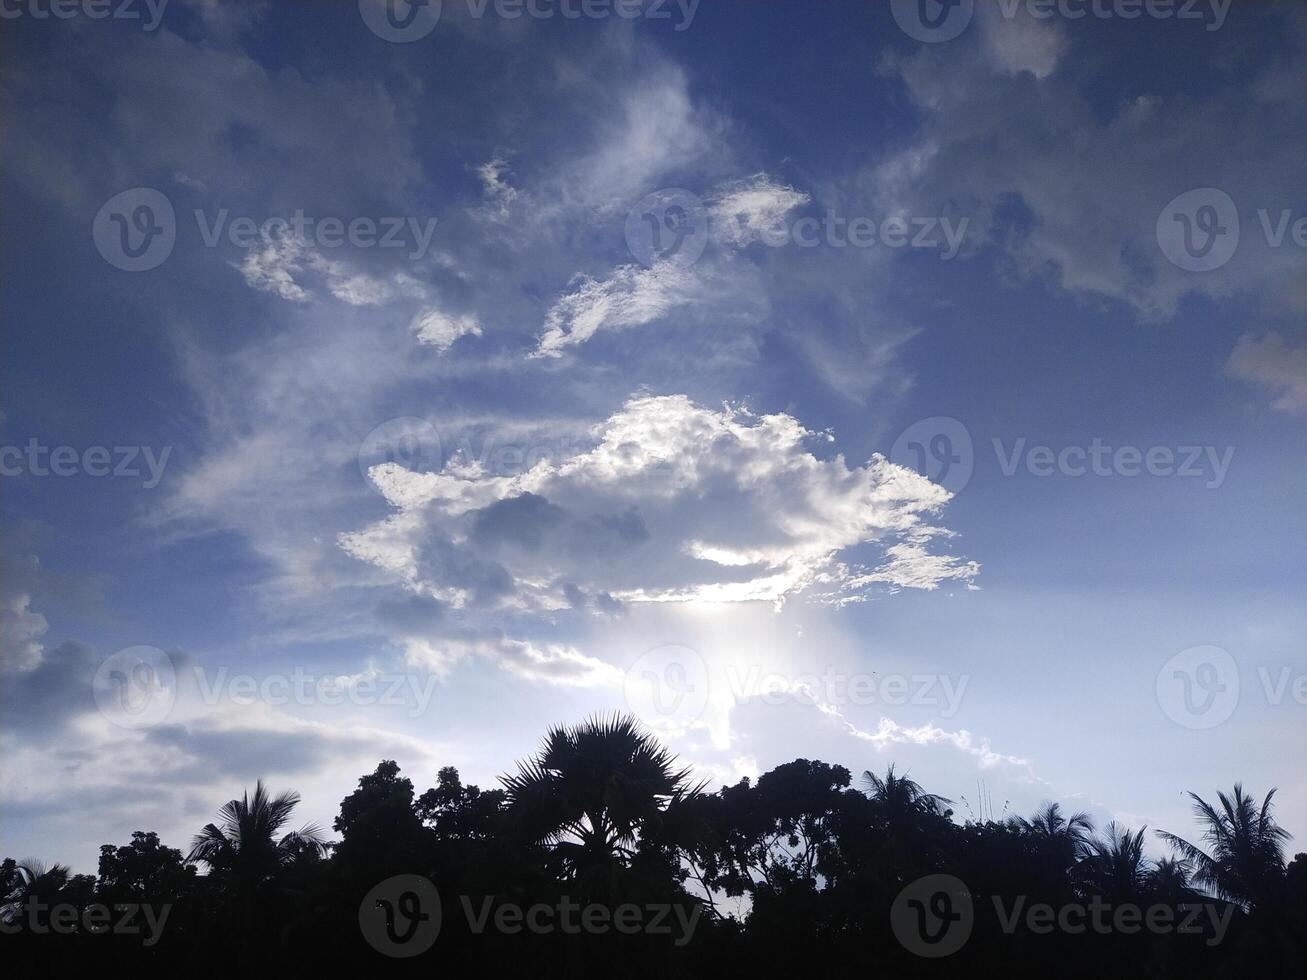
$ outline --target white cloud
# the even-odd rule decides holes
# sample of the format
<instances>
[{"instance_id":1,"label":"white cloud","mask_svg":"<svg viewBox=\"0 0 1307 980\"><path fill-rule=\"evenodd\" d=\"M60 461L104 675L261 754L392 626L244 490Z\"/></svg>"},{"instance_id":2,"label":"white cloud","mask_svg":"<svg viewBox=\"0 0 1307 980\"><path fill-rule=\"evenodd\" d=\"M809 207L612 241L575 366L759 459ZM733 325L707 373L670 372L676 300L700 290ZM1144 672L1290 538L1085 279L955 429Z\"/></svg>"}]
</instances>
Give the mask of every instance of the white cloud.
<instances>
[{"instance_id":1,"label":"white cloud","mask_svg":"<svg viewBox=\"0 0 1307 980\"><path fill-rule=\"evenodd\" d=\"M743 247L757 240L767 240L783 229L785 220L792 210L809 202L809 196L777 181L765 174L758 174L751 177L728 182L716 188L710 198L708 208L713 234L716 239L734 247Z\"/></svg>"},{"instance_id":2,"label":"white cloud","mask_svg":"<svg viewBox=\"0 0 1307 980\"><path fill-rule=\"evenodd\" d=\"M970 582L979 566L925 553L925 542L943 533L923 521L950 498L946 490L878 456L863 466L849 468L842 456L820 461L805 445L817 438L789 414L756 416L740 408L704 409L683 396L635 397L596 429L594 449L560 460L544 460L518 476L488 476L478 464L452 463L439 473L417 473L391 462L374 467L370 475L398 512L339 540L345 551L390 572L409 588L455 605L544 610L570 605L563 594L569 585L627 602L777 602L811 588L825 596L863 592L881 583L929 589L946 580ZM836 556L865 543L889 549L887 564L872 570L850 567Z\"/></svg>"},{"instance_id":3,"label":"white cloud","mask_svg":"<svg viewBox=\"0 0 1307 980\"><path fill-rule=\"evenodd\" d=\"M573 280L570 291L558 299L548 312L535 356L559 356L565 347L583 343L602 328L615 329L646 324L665 316L669 311L702 295L701 283L693 269L673 262L659 262L647 269L637 265L619 266L605 281L582 275Z\"/></svg>"},{"instance_id":4,"label":"white cloud","mask_svg":"<svg viewBox=\"0 0 1307 980\"><path fill-rule=\"evenodd\" d=\"M1259 338L1246 334L1241 336L1226 364L1226 370L1233 376L1243 381L1263 387L1275 394L1273 406L1281 411L1298 412L1307 410L1307 344L1292 348L1279 334L1269 334Z\"/></svg>"},{"instance_id":5,"label":"white cloud","mask_svg":"<svg viewBox=\"0 0 1307 980\"><path fill-rule=\"evenodd\" d=\"M11 594L7 592L0 599L0 671L27 670L36 666L41 659L43 648L41 638L48 628L47 620L42 614L30 608L31 596L25 593Z\"/></svg>"},{"instance_id":6,"label":"white cloud","mask_svg":"<svg viewBox=\"0 0 1307 980\"><path fill-rule=\"evenodd\" d=\"M688 78L677 65L660 61L657 71L641 77L641 84L626 89L617 98L617 115L603 126L597 146L575 163L574 175L567 177L568 197L602 208L631 202L665 183L668 174L696 163L701 164L728 151L723 137L724 121L710 110L696 104L690 96Z\"/></svg>"},{"instance_id":7,"label":"white cloud","mask_svg":"<svg viewBox=\"0 0 1307 980\"><path fill-rule=\"evenodd\" d=\"M508 217L519 194L518 190L504 179L504 175L507 170L507 163L502 159L497 157L476 168L477 175L481 181L486 202L484 213L497 220L504 220Z\"/></svg>"},{"instance_id":8,"label":"white cloud","mask_svg":"<svg viewBox=\"0 0 1307 980\"><path fill-rule=\"evenodd\" d=\"M303 284L308 274L319 280L334 298L351 306L381 306L398 300L427 298L430 292L425 285L403 270L396 271L383 278L358 270L345 261L325 257L307 242L288 232L265 235L261 245L249 249L241 261L229 263L240 271L247 285L256 290L271 293L291 302L307 302L314 294Z\"/></svg>"},{"instance_id":9,"label":"white cloud","mask_svg":"<svg viewBox=\"0 0 1307 980\"><path fill-rule=\"evenodd\" d=\"M882 749L895 745L948 745L975 758L978 768L987 769L999 767L1010 770L1023 781L1042 782L1033 773L1029 759L994 751L988 739L975 737L965 729L950 731L929 723L914 727L905 727L883 716L874 732L864 731L845 721L851 734Z\"/></svg>"},{"instance_id":10,"label":"white cloud","mask_svg":"<svg viewBox=\"0 0 1307 980\"><path fill-rule=\"evenodd\" d=\"M419 313L413 320L412 329L421 343L434 347L442 352L448 350L458 338L466 335L482 336L482 328L475 317L470 315L454 316L445 313L438 309L432 308Z\"/></svg>"},{"instance_id":11,"label":"white cloud","mask_svg":"<svg viewBox=\"0 0 1307 980\"><path fill-rule=\"evenodd\" d=\"M1027 13L1023 5L1017 5L1011 17L1000 5L981 3L976 8L977 18L984 40L988 57L993 68L1012 75L1027 70L1040 80L1053 73L1066 46L1066 38L1057 23L1052 20L1038 20Z\"/></svg>"},{"instance_id":12,"label":"white cloud","mask_svg":"<svg viewBox=\"0 0 1307 980\"><path fill-rule=\"evenodd\" d=\"M240 263L232 263L241 273L247 285L256 290L271 293L291 302L303 302L309 299L310 293L295 281L295 275L303 272L303 246L298 240L289 235L267 239L261 247L250 248Z\"/></svg>"},{"instance_id":13,"label":"white cloud","mask_svg":"<svg viewBox=\"0 0 1307 980\"><path fill-rule=\"evenodd\" d=\"M1226 297L1244 290L1255 292L1268 306L1301 310L1306 299L1296 250L1270 247L1257 224L1257 208L1266 205L1276 214L1299 199L1300 137L1287 135L1282 121L1296 111L1295 66L1270 60L1255 67L1253 80L1232 81L1214 68L1202 94L1126 91L1107 112L1088 97L1079 78L1054 70L1061 47L1055 27L993 15L981 19L984 29L941 51L927 44L910 56L888 55L882 67L901 78L923 121L912 143L868 171L866 185L872 205L883 212L928 215L958 213L969 218L967 248L989 246L1020 276L1046 279L1084 297L1109 297L1131 305L1144 320L1173 317L1186 294ZM1156 242L1156 224L1166 205L1181 193L1199 187L1216 187L1234 199L1244 226L1233 258L1221 267L1198 275L1172 265Z\"/></svg>"}]
</instances>

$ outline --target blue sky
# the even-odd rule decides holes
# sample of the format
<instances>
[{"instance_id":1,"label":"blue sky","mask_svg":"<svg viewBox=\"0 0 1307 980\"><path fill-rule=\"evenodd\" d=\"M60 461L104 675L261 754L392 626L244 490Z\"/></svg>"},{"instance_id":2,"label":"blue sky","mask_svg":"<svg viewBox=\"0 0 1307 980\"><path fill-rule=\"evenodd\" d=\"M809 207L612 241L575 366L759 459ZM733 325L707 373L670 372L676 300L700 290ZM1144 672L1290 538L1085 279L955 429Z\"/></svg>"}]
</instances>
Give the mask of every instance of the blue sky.
<instances>
[{"instance_id":1,"label":"blue sky","mask_svg":"<svg viewBox=\"0 0 1307 980\"><path fill-rule=\"evenodd\" d=\"M92 866L99 845L148 827L180 846L221 803L258 778L304 793L307 816L327 823L359 775L392 757L422 786L445 764L484 786L532 749L549 724L631 709L715 785L803 756L879 771L892 761L972 815L979 783L997 811L1027 812L1046 798L1137 826L1187 828L1186 790L1280 786L1280 816L1299 841L1307 829L1307 793L1292 764L1304 721L1304 250L1303 13L1292 5L1193 4L1185 17L1134 16L1119 4L957 4L944 39L916 22L913 3L628 5L629 18L540 1L533 16L446 0L409 40L389 40L381 6L171 3L160 16L43 18L40 2L5 8L3 172L3 522L0 852Z\"/></svg>"}]
</instances>

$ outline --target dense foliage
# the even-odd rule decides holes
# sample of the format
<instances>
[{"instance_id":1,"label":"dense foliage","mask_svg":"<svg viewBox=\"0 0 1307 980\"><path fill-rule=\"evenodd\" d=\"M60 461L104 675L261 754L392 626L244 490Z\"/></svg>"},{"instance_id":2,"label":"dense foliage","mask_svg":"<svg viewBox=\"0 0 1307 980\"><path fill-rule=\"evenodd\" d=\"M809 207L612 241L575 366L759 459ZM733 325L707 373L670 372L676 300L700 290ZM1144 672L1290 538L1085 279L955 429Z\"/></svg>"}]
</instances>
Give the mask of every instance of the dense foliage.
<instances>
[{"instance_id":1,"label":"dense foliage","mask_svg":"<svg viewBox=\"0 0 1307 980\"><path fill-rule=\"evenodd\" d=\"M620 717L550 731L540 751L491 791L463 784L455 768L440 769L434 786L419 794L393 761L383 761L342 801L332 843L319 828L286 829L299 798L292 792L274 796L262 787L226 804L183 853L140 831L124 846L103 845L97 876L72 875L67 867L6 859L0 869L0 948L8 976L70 976L89 969L203 978L245 969L308 977L364 970L430 975L564 977L665 977L792 976L802 969L870 976L1247 977L1302 977L1307 919L1307 854L1285 863L1286 832L1273 821L1273 791L1258 801L1238 785L1212 802L1193 796L1197 834L1163 832L1151 838L1173 855L1152 860L1146 828L1093 827L1089 819L1050 803L1028 818L957 820L948 799L928 793L904 774L865 772L856 786L848 768L802 758L714 793L705 793L659 744ZM417 956L390 958L366 941L359 919L382 908L387 928L404 936L414 894L364 901L396 875L421 875L440 895L438 935ZM955 927L968 930L954 952L903 932L931 908L946 915L934 938ZM952 875L964 888L946 899L919 892L922 878ZM607 909L596 928L562 926L591 905ZM495 914L508 907L541 908L534 927ZM626 930L613 927L618 907L634 908Z\"/></svg>"}]
</instances>

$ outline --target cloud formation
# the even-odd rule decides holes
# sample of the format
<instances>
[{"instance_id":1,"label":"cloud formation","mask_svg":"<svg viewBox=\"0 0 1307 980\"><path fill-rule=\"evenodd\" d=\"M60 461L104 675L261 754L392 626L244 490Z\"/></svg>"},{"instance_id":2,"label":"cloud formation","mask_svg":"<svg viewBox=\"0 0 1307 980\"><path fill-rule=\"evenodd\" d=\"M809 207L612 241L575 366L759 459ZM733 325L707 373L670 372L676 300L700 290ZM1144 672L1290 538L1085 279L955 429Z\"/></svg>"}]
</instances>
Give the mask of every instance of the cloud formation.
<instances>
[{"instance_id":1,"label":"cloud formation","mask_svg":"<svg viewBox=\"0 0 1307 980\"><path fill-rule=\"evenodd\" d=\"M1281 411L1294 412L1307 411L1307 344L1293 347L1276 333L1258 337L1246 334L1241 336L1230 356L1226 366L1228 373L1245 382L1268 389L1274 395L1273 406Z\"/></svg>"},{"instance_id":2,"label":"cloud formation","mask_svg":"<svg viewBox=\"0 0 1307 980\"><path fill-rule=\"evenodd\" d=\"M741 408L706 409L679 395L634 397L595 430L595 448L561 460L545 460L513 477L487 474L478 463L453 462L440 473L420 473L391 462L373 467L369 475L397 511L389 517L339 538L347 553L391 572L410 589L462 608L481 607L546 610L571 606L567 588L606 593L623 602L779 602L810 589L828 597L850 597L881 583L927 590L951 579L969 584L979 569L974 563L926 552L926 542L945 533L926 522L951 496L932 482L879 456L851 468L840 455L820 460L807 446L820 438L786 413L756 416ZM883 565L854 567L837 558L861 545L876 545L886 553Z\"/></svg>"}]
</instances>

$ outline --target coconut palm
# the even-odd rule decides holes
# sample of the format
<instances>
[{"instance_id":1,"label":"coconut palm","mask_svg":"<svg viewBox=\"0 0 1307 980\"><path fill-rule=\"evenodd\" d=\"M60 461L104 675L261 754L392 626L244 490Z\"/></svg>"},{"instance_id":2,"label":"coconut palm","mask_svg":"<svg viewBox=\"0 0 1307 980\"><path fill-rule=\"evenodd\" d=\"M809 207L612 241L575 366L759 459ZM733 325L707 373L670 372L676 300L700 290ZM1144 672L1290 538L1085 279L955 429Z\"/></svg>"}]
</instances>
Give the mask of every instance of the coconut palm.
<instances>
[{"instance_id":1,"label":"coconut palm","mask_svg":"<svg viewBox=\"0 0 1307 980\"><path fill-rule=\"evenodd\" d=\"M690 769L675 767L675 758L630 717L592 718L577 726L551 728L535 758L518 763L518 772L501 778L508 794L509 810L528 839L548 846L562 859L566 873L610 869L628 863L638 838L659 831L667 808L697 793L701 787L688 784Z\"/></svg>"},{"instance_id":2,"label":"coconut palm","mask_svg":"<svg viewBox=\"0 0 1307 980\"><path fill-rule=\"evenodd\" d=\"M1152 872L1151 862L1144 858L1142 844L1146 827L1132 833L1128 828L1121 827L1114 821L1107 826L1105 838L1089 840L1085 846L1086 853L1077 869L1078 877L1096 894L1118 902L1135 900L1148 887Z\"/></svg>"},{"instance_id":3,"label":"coconut palm","mask_svg":"<svg viewBox=\"0 0 1307 980\"><path fill-rule=\"evenodd\" d=\"M1175 904L1189 900L1194 896L1190 884L1190 871L1187 863L1182 859L1169 856L1158 859L1148 876L1148 890L1155 900Z\"/></svg>"},{"instance_id":4,"label":"coconut palm","mask_svg":"<svg viewBox=\"0 0 1307 980\"><path fill-rule=\"evenodd\" d=\"M906 776L896 775L894 765L890 764L883 778L869 770L864 771L862 778L872 800L880 804L890 825L915 823L915 818L926 813L942 813L952 801L941 796L924 792L920 785Z\"/></svg>"},{"instance_id":5,"label":"coconut palm","mask_svg":"<svg viewBox=\"0 0 1307 980\"><path fill-rule=\"evenodd\" d=\"M1047 802L1028 819L1014 816L1013 822L1016 827L1042 844L1049 845L1059 852L1063 852L1068 859L1068 863L1083 854L1088 846L1093 829L1092 819L1085 812L1077 812L1068 817L1063 814L1059 803Z\"/></svg>"},{"instance_id":6,"label":"coconut palm","mask_svg":"<svg viewBox=\"0 0 1307 980\"><path fill-rule=\"evenodd\" d=\"M325 848L322 830L315 825L307 825L299 830L289 832L278 838L277 833L288 822L291 813L302 799L294 790L270 798L260 779L252 797L247 793L240 799L232 799L220 809L220 824L209 823L194 837L188 860L204 862L212 871L228 875L246 889L252 890L270 879L284 866L300 854L309 851L322 852Z\"/></svg>"},{"instance_id":7,"label":"coconut palm","mask_svg":"<svg viewBox=\"0 0 1307 980\"><path fill-rule=\"evenodd\" d=\"M938 835L931 830L931 822L939 822L952 801L938 795L925 792L921 786L906 775L898 775L892 763L882 777L869 770L863 771L862 778L870 799L869 808L881 824L869 860L868 870L888 888L899 888L906 880L919 876L939 860Z\"/></svg>"},{"instance_id":8,"label":"coconut palm","mask_svg":"<svg viewBox=\"0 0 1307 980\"><path fill-rule=\"evenodd\" d=\"M1223 899L1236 903L1247 911L1268 903L1277 893L1284 874L1284 844L1290 837L1289 832L1276 824L1272 816L1274 789L1267 793L1260 806L1236 782L1232 794L1218 793L1219 809L1193 793L1194 812L1203 825L1201 838L1206 850L1174 834L1162 831L1158 835L1172 846L1192 871L1193 882Z\"/></svg>"},{"instance_id":9,"label":"coconut palm","mask_svg":"<svg viewBox=\"0 0 1307 980\"><path fill-rule=\"evenodd\" d=\"M239 799L232 799L219 810L220 822L207 824L193 839L187 860L203 862L230 891L239 912L242 958L249 959L255 918L255 904L275 885L278 874L297 857L306 854L320 855L327 849L321 829L313 824L277 836L302 798L293 790L271 798L260 779L252 796L247 792Z\"/></svg>"}]
</instances>

